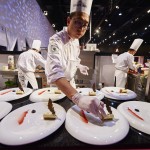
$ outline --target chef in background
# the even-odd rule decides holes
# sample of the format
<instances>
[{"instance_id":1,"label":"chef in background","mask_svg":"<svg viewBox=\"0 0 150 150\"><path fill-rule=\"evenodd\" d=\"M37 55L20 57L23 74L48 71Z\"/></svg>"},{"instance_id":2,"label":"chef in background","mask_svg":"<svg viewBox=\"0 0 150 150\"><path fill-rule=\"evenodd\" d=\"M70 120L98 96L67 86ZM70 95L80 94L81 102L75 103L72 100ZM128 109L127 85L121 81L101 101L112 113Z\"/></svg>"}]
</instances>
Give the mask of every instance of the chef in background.
<instances>
[{"instance_id":1,"label":"chef in background","mask_svg":"<svg viewBox=\"0 0 150 150\"><path fill-rule=\"evenodd\" d=\"M45 67L45 65L46 61L39 52L40 52L41 42L40 40L34 40L32 44L32 48L27 51L20 54L18 60L17 65L18 71L18 75L19 81L22 86L23 87L27 87L28 83L28 81L31 85L33 89L38 89L38 86L36 78L34 73L37 66L39 65L43 67L44 69Z\"/></svg>"},{"instance_id":2,"label":"chef in background","mask_svg":"<svg viewBox=\"0 0 150 150\"><path fill-rule=\"evenodd\" d=\"M132 44L130 48L127 52L123 52L125 53L119 55L116 60L115 71L115 83L116 87L120 87L125 88L125 87L127 80L127 73L129 69L134 70L137 68L134 65L134 56L141 44L142 44L143 40L141 39L135 39Z\"/></svg>"},{"instance_id":3,"label":"chef in background","mask_svg":"<svg viewBox=\"0 0 150 150\"><path fill-rule=\"evenodd\" d=\"M92 0L71 0L71 4L70 15L67 19L67 28L65 28L61 31L52 36L49 40L48 51L46 66L45 71L47 76L47 80L48 84L56 84L57 87L71 100L79 107L84 110L92 113L99 117L101 119L103 115L105 117L106 114L103 109L104 105L104 103L96 98L96 97L87 96L83 96L79 93L77 91L75 87L74 78L76 72L79 67L80 70L82 74L88 75L87 71L88 69L89 68L80 64L79 53L80 55L79 41L78 39L82 37L85 33L88 27L90 12L91 7L92 3Z\"/></svg>"}]
</instances>

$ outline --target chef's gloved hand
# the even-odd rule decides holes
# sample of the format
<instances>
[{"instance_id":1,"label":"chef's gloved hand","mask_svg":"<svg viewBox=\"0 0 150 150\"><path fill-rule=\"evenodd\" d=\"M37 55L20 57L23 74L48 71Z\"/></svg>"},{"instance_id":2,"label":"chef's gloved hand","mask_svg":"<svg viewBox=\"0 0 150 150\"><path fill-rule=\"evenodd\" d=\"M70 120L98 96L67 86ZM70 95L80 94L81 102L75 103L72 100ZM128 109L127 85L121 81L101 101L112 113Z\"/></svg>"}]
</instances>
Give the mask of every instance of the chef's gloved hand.
<instances>
[{"instance_id":1,"label":"chef's gloved hand","mask_svg":"<svg viewBox=\"0 0 150 150\"><path fill-rule=\"evenodd\" d=\"M72 101L81 109L94 114L96 116L100 118L100 121L104 116L105 118L106 114L103 108L104 108L104 103L96 98L96 97L87 96L83 96L79 93L77 93L72 97Z\"/></svg>"},{"instance_id":2,"label":"chef's gloved hand","mask_svg":"<svg viewBox=\"0 0 150 150\"><path fill-rule=\"evenodd\" d=\"M88 75L87 69L88 70L90 69L86 66L79 64L78 69L79 67L80 72L85 75Z\"/></svg>"}]
</instances>

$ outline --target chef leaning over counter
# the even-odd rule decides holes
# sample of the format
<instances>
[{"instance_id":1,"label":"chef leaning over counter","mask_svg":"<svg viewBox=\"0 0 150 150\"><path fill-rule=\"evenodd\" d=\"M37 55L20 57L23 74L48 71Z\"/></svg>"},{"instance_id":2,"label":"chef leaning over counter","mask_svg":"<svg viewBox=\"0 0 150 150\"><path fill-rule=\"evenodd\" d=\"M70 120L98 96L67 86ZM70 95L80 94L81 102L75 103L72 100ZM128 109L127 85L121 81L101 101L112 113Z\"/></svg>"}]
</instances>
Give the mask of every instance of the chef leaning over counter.
<instances>
[{"instance_id":1,"label":"chef leaning over counter","mask_svg":"<svg viewBox=\"0 0 150 150\"><path fill-rule=\"evenodd\" d=\"M135 39L132 44L130 48L127 52L125 52L117 57L115 68L116 69L115 72L115 83L116 87L120 87L125 88L125 87L127 80L127 73L129 69L134 70L138 69L136 68L140 66L136 65L138 66L134 66L134 56L141 44L142 44L143 40L141 39Z\"/></svg>"},{"instance_id":2,"label":"chef leaning over counter","mask_svg":"<svg viewBox=\"0 0 150 150\"><path fill-rule=\"evenodd\" d=\"M28 82L30 83L33 89L38 89L38 86L36 78L34 73L37 66L40 65L45 68L45 65L46 61L39 52L40 52L41 42L40 40L34 40L32 44L32 48L27 51L20 54L18 59L17 66L18 70L18 74L19 82L21 83L22 87L27 87Z\"/></svg>"},{"instance_id":3,"label":"chef leaning over counter","mask_svg":"<svg viewBox=\"0 0 150 150\"><path fill-rule=\"evenodd\" d=\"M104 105L104 103L96 98L94 97L87 96L83 96L79 93L77 91L75 88L74 77L77 70L78 68L82 74L88 75L87 74L88 67L80 64L79 53L80 55L79 43L78 39L82 37L85 33L87 29L89 21L89 17L92 3L92 0L71 0L71 4L70 15L67 19L67 28L65 28L61 31L52 36L49 40L48 51L46 66L45 71L47 78L48 85L49 84L54 83L64 94L83 110L93 113L101 119L102 119L102 116L106 117L106 114L103 109Z\"/></svg>"}]
</instances>

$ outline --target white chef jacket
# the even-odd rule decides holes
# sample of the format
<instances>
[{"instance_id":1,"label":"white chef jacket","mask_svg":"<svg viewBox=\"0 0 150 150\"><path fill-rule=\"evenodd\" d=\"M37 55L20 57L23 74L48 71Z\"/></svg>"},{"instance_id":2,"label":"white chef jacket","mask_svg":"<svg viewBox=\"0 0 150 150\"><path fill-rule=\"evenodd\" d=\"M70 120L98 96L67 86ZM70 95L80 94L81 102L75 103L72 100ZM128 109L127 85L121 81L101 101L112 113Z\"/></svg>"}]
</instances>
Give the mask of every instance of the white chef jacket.
<instances>
[{"instance_id":1,"label":"white chef jacket","mask_svg":"<svg viewBox=\"0 0 150 150\"><path fill-rule=\"evenodd\" d=\"M122 54L117 57L115 68L116 68L115 73L116 83L116 87L121 87L125 88L125 87L127 80L127 73L129 69L129 68L133 70L136 68L133 66L134 58L135 57L131 54L127 52L126 52Z\"/></svg>"},{"instance_id":2,"label":"white chef jacket","mask_svg":"<svg viewBox=\"0 0 150 150\"><path fill-rule=\"evenodd\" d=\"M18 74L19 82L21 83L22 87L27 87L27 82L29 81L33 88L34 89L38 89L38 86L35 75L34 74L35 70L38 65L40 65L45 68L45 66L46 60L42 57L43 56L34 50L31 49L27 51L20 54L18 59L17 66L18 70Z\"/></svg>"},{"instance_id":3,"label":"white chef jacket","mask_svg":"<svg viewBox=\"0 0 150 150\"><path fill-rule=\"evenodd\" d=\"M50 38L48 48L48 52L46 66L45 71L47 76L47 80L48 84L55 82L58 79L64 77L69 81L73 80L77 69L77 67L80 63L80 59L79 56L80 52L79 43L78 39L74 39L70 38L67 32L67 28L64 28L63 30L57 33Z\"/></svg>"},{"instance_id":4,"label":"white chef jacket","mask_svg":"<svg viewBox=\"0 0 150 150\"><path fill-rule=\"evenodd\" d=\"M34 50L30 49L29 50L20 54L18 59L17 66L17 67L26 72L35 72L36 67L39 65L40 65L45 68L45 64L46 60L42 57L43 56Z\"/></svg>"}]
</instances>

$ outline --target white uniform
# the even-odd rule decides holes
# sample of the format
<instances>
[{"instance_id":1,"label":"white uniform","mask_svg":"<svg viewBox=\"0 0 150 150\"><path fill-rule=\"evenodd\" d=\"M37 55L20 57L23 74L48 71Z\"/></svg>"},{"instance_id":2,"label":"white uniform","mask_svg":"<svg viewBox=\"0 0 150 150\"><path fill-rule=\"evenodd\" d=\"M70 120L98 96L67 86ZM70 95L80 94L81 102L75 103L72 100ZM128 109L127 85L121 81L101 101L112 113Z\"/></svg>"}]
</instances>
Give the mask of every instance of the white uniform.
<instances>
[{"instance_id":1,"label":"white uniform","mask_svg":"<svg viewBox=\"0 0 150 150\"><path fill-rule=\"evenodd\" d=\"M45 66L46 60L43 58L41 54L40 54L34 50L31 49L27 51L20 54L18 60L17 65L18 71L18 75L19 81L23 87L27 87L27 84L28 82L32 85L33 89L38 89L38 86L34 73L37 66L40 65L45 68Z\"/></svg>"},{"instance_id":2,"label":"white uniform","mask_svg":"<svg viewBox=\"0 0 150 150\"><path fill-rule=\"evenodd\" d=\"M129 69L129 68L133 70L136 68L133 66L134 58L135 57L131 54L127 52L124 53L118 56L118 59L117 57L115 68L116 68L115 73L116 83L116 87L121 87L125 88L125 87L127 80L127 73Z\"/></svg>"},{"instance_id":3,"label":"white uniform","mask_svg":"<svg viewBox=\"0 0 150 150\"><path fill-rule=\"evenodd\" d=\"M68 28L64 28L64 29L56 34L50 38L49 43L48 49L48 53L45 71L46 71L48 85L54 82L58 79L64 77L70 82L73 87L75 87L74 77L77 69L77 67L80 63L79 54L80 54L79 41L76 39L72 39L68 36L67 29Z\"/></svg>"}]
</instances>

